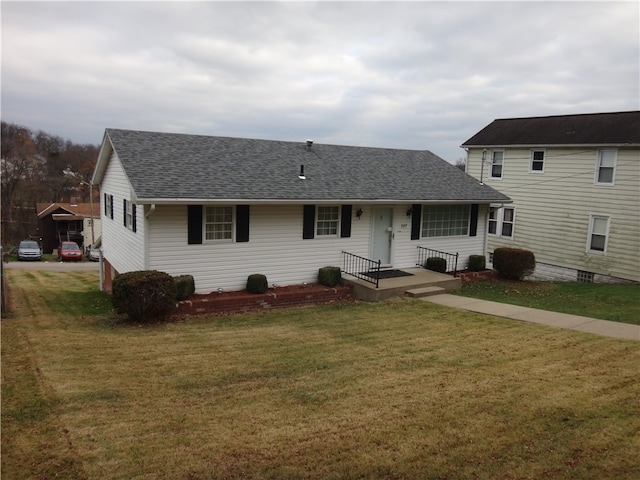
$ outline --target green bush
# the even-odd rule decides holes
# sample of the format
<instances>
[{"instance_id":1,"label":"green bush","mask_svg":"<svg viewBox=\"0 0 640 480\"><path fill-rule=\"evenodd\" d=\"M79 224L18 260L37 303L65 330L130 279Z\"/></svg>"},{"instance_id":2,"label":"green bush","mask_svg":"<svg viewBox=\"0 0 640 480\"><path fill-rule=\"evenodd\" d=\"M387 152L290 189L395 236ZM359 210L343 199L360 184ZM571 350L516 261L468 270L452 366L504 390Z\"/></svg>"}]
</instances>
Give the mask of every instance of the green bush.
<instances>
[{"instance_id":1,"label":"green bush","mask_svg":"<svg viewBox=\"0 0 640 480\"><path fill-rule=\"evenodd\" d=\"M424 268L434 271L442 273L446 273L447 265L446 259L439 257L429 257L424 264Z\"/></svg>"},{"instance_id":2,"label":"green bush","mask_svg":"<svg viewBox=\"0 0 640 480\"><path fill-rule=\"evenodd\" d=\"M330 287L334 287L340 283L341 279L341 271L340 267L327 266L319 269L318 274L318 283Z\"/></svg>"},{"instance_id":3,"label":"green bush","mask_svg":"<svg viewBox=\"0 0 640 480\"><path fill-rule=\"evenodd\" d=\"M176 299L176 285L173 278L166 273L153 270L151 271L135 271L117 275L113 280L112 291L112 302L118 313L127 314L130 319L136 321L147 321L164 317L171 313L175 307Z\"/></svg>"},{"instance_id":4,"label":"green bush","mask_svg":"<svg viewBox=\"0 0 640 480\"><path fill-rule=\"evenodd\" d=\"M174 281L176 286L176 300L179 301L185 300L191 296L195 293L195 284L194 279L192 275L182 275L174 277Z\"/></svg>"},{"instance_id":5,"label":"green bush","mask_svg":"<svg viewBox=\"0 0 640 480\"><path fill-rule=\"evenodd\" d=\"M262 274L253 274L248 277L246 285L246 289L248 293L259 294L266 293L268 289L268 284L266 276Z\"/></svg>"},{"instance_id":6,"label":"green bush","mask_svg":"<svg viewBox=\"0 0 640 480\"><path fill-rule=\"evenodd\" d=\"M486 269L486 260L484 255L470 255L468 263L468 270L475 272L482 271Z\"/></svg>"},{"instance_id":7,"label":"green bush","mask_svg":"<svg viewBox=\"0 0 640 480\"><path fill-rule=\"evenodd\" d=\"M500 277L507 279L520 280L525 277L532 274L535 269L535 257L533 252L524 249L505 247L501 247L494 250L493 259L493 267Z\"/></svg>"}]
</instances>

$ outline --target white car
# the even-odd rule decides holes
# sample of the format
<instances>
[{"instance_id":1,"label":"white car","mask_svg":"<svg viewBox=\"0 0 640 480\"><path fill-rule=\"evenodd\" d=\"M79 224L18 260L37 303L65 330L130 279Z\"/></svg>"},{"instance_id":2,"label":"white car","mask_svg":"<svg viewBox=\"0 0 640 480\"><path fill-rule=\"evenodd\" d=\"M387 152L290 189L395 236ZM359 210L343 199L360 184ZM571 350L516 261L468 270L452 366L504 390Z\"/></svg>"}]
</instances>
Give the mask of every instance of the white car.
<instances>
[{"instance_id":1,"label":"white car","mask_svg":"<svg viewBox=\"0 0 640 480\"><path fill-rule=\"evenodd\" d=\"M93 261L99 261L100 257L100 250L97 248L93 246L89 246L88 250L87 255L88 260Z\"/></svg>"},{"instance_id":2,"label":"white car","mask_svg":"<svg viewBox=\"0 0 640 480\"><path fill-rule=\"evenodd\" d=\"M35 260L40 261L42 256L42 252L37 242L33 240L24 240L19 243L17 252L17 256L19 261L26 260Z\"/></svg>"}]
</instances>

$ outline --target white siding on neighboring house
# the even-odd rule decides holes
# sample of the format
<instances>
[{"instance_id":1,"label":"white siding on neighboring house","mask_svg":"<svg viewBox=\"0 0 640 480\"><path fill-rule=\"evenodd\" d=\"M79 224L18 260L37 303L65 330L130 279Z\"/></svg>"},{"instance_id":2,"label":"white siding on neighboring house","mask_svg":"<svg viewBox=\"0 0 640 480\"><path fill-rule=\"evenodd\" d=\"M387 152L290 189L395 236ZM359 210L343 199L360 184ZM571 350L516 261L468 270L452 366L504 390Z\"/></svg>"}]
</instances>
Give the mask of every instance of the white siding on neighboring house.
<instances>
[{"instance_id":1,"label":"white siding on neighboring house","mask_svg":"<svg viewBox=\"0 0 640 480\"><path fill-rule=\"evenodd\" d=\"M124 226L123 199L131 200L131 188L123 169L115 153L113 153L108 164L101 186L101 196L100 205L102 234L102 244L101 249L104 257L118 273L122 273L145 269L144 260L144 233L143 208L139 206L136 212L136 233ZM105 195L113 195L113 220L104 213Z\"/></svg>"},{"instance_id":2,"label":"white siding on neighboring house","mask_svg":"<svg viewBox=\"0 0 640 480\"><path fill-rule=\"evenodd\" d=\"M595 182L598 163L598 149L586 147L566 148L540 148L504 148L504 168L501 180L491 179L488 174L489 154L485 164L483 181L511 198L516 212L514 235L512 239L491 234L488 238L488 253L501 246L515 246L533 251L538 264L545 264L628 280L640 281L640 150L636 148L618 148L614 182L602 185ZM609 229L606 252L589 252L587 246L592 215L609 216ZM480 179L482 149L470 149L467 164L468 173ZM531 171L532 150L545 150L543 171Z\"/></svg>"}]
</instances>

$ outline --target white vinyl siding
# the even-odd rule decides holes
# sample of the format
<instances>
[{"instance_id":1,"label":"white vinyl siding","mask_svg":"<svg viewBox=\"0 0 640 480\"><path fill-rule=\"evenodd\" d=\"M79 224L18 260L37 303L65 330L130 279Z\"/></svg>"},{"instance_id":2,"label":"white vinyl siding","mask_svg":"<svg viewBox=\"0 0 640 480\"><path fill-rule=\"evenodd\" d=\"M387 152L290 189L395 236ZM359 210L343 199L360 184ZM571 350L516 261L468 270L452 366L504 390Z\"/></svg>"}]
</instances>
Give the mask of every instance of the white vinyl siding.
<instances>
[{"instance_id":1,"label":"white vinyl siding","mask_svg":"<svg viewBox=\"0 0 640 480\"><path fill-rule=\"evenodd\" d=\"M593 272L597 275L603 275L640 282L640 215L640 149L636 147L617 148L615 172L615 185L604 188L594 184L594 170L599 149L586 147L561 147L553 148L546 146L545 152L544 178L530 175L531 148L510 148L505 150L505 161L509 166L509 175L501 180L487 179L485 167L485 183L510 197L517 208L514 234L512 240L490 234L486 252L491 253L496 247L505 246L525 248L534 252L537 263ZM610 229L607 240L606 255L585 255L585 247L589 233L590 215L596 212L606 212L610 217ZM467 166L469 174L480 179L482 148L469 150Z\"/></svg>"},{"instance_id":2,"label":"white vinyl siding","mask_svg":"<svg viewBox=\"0 0 640 480\"><path fill-rule=\"evenodd\" d=\"M101 249L104 257L113 267L119 273L146 269L144 246L144 223L143 208L136 208L136 234L123 225L124 209L123 199L127 199L130 205L131 193L131 187L126 177L122 166L114 152L110 157L101 186L101 191L113 196L113 201L111 207L113 211L113 220L107 218L101 223L102 243ZM105 205L101 205L101 212L104 212ZM101 201L105 202L105 196L101 195Z\"/></svg>"}]
</instances>

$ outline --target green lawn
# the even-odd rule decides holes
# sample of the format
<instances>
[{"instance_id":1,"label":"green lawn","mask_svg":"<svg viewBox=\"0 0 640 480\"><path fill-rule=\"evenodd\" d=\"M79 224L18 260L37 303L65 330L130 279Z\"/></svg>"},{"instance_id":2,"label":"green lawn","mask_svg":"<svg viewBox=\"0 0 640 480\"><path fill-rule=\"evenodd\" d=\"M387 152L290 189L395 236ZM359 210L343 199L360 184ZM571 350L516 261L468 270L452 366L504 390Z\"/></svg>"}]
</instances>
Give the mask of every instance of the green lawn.
<instances>
[{"instance_id":1,"label":"green lawn","mask_svg":"<svg viewBox=\"0 0 640 480\"><path fill-rule=\"evenodd\" d=\"M640 342L614 339L456 310L413 299L300 308L218 317L197 317L145 326L125 322L111 314L107 296L97 291L98 273L8 270L12 314L2 320L2 476L8 479L320 479L636 479L640 476L640 420Z\"/></svg>"},{"instance_id":2,"label":"green lawn","mask_svg":"<svg viewBox=\"0 0 640 480\"><path fill-rule=\"evenodd\" d=\"M463 285L460 294L465 296L529 307L626 323L640 325L640 285L628 285L596 284L572 282L541 282L493 280L475 283L470 283Z\"/></svg>"}]
</instances>

